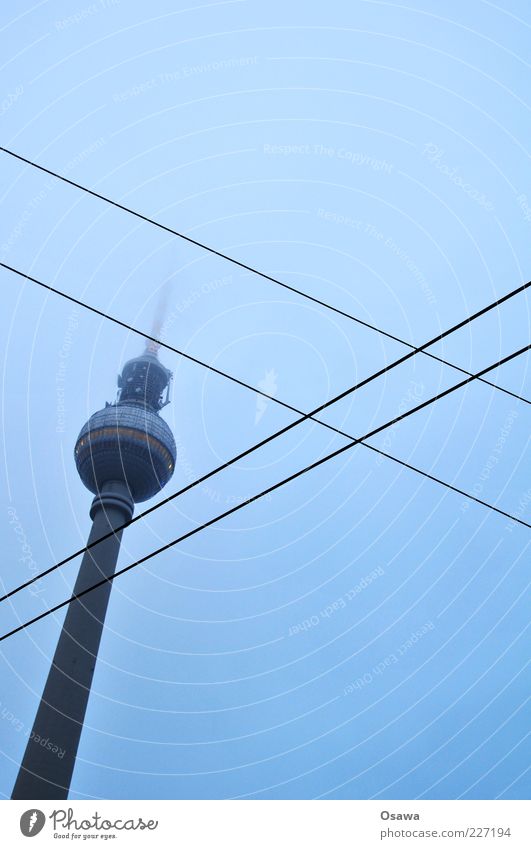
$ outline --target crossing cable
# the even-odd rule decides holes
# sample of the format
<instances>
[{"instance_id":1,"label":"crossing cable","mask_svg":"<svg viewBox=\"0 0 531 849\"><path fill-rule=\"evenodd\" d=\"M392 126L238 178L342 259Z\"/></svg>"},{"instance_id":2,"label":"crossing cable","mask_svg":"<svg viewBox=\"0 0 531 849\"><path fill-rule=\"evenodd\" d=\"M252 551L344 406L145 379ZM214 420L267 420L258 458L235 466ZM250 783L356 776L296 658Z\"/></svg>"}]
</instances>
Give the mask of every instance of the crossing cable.
<instances>
[{"instance_id":1,"label":"crossing cable","mask_svg":"<svg viewBox=\"0 0 531 849\"><path fill-rule=\"evenodd\" d=\"M95 307L12 266L0 261L1 267L34 284L124 328L137 335L181 356L186 359L209 370L294 412L301 414L297 408L208 363L157 338ZM343 433L333 426L313 417L319 412L407 361L418 353L433 345L519 294L531 287L530 280L495 301L419 346L390 363L308 414L303 414L305 420L309 418L338 433ZM467 376L477 379L475 375L471 374ZM299 423L294 421L293 426Z\"/></svg>"},{"instance_id":2,"label":"crossing cable","mask_svg":"<svg viewBox=\"0 0 531 849\"><path fill-rule=\"evenodd\" d=\"M0 603L64 565L105 539L110 537L137 521L237 462L306 420L311 419L345 437L363 445L367 448L431 480L512 520L529 527L527 523L496 507L408 463L365 443L364 440L373 435L372 433L358 439L349 434L318 419L312 419L315 413L333 404L338 400L358 388L358 384L307 414L272 396L265 395L276 403L289 408L300 414L301 418L289 424L192 482L182 489L163 499L117 528L82 548L0 597ZM69 299L72 297L0 262L0 265L24 278L28 279ZM80 301L73 299L78 304L107 318L112 321L124 326L138 334L144 336L142 332ZM476 375L472 375L469 380L459 385L463 385L473 379L478 379L481 372ZM495 304L499 304L514 293L510 293ZM155 337L147 336L151 341L159 342ZM264 394L255 388L248 386L259 394ZM181 352L169 346L165 346L178 353ZM421 405L410 412L416 411L424 406ZM495 305L491 305L480 312L490 309ZM530 286L531 282L516 291ZM471 321L477 316L473 316L465 321ZM445 334L453 332L451 327ZM502 360L499 365L508 360Z\"/></svg>"},{"instance_id":3,"label":"crossing cable","mask_svg":"<svg viewBox=\"0 0 531 849\"><path fill-rule=\"evenodd\" d=\"M421 348L417 348L411 343L347 312L282 281L275 277L259 270L181 232L159 222L108 197L76 182L25 157L7 148L0 146L0 151L87 194L135 217L235 265L240 268L275 284L312 302L378 333L409 348L415 353L420 352L439 362L471 377L471 372ZM518 400L531 404L530 400L494 383L480 378L480 381Z\"/></svg>"},{"instance_id":4,"label":"crossing cable","mask_svg":"<svg viewBox=\"0 0 531 849\"><path fill-rule=\"evenodd\" d=\"M296 472L187 532L98 582L65 600L13 629L0 637L0 642L12 636L83 596L160 554L242 509L244 507L257 501L310 471L339 456L362 441L379 433L424 408L447 396L483 375L505 364L531 349L531 343L427 400L416 407L379 426L363 436L355 439ZM494 507L493 509L531 529L531 525Z\"/></svg>"}]
</instances>

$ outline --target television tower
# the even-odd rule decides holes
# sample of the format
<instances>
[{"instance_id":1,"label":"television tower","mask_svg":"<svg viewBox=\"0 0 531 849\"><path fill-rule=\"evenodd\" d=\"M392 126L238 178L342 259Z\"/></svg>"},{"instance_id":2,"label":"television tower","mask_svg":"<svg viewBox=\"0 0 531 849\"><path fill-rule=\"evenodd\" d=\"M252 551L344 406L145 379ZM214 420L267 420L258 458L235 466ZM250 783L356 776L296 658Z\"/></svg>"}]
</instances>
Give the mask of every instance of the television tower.
<instances>
[{"instance_id":1,"label":"television tower","mask_svg":"<svg viewBox=\"0 0 531 849\"><path fill-rule=\"evenodd\" d=\"M148 341L145 352L140 356L126 362L118 379L117 400L91 416L80 432L75 447L75 459L78 472L84 484L95 496L90 509L92 524L88 544L93 543L110 533L109 537L85 551L74 589L74 595L114 574L123 531L112 532L132 519L134 504L151 498L163 488L173 474L176 457L176 446L170 428L158 413L168 402L171 373L158 360L158 344ZM45 687L12 794L12 799L67 799L86 710L112 584L108 582L69 605Z\"/></svg>"}]
</instances>

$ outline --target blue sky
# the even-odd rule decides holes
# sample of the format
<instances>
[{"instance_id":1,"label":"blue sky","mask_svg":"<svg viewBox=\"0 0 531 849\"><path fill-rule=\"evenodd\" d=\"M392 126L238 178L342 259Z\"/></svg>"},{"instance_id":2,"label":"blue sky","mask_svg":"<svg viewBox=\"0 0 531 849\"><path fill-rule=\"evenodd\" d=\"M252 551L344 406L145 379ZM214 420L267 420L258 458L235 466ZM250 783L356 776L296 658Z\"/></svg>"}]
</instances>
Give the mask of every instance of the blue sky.
<instances>
[{"instance_id":1,"label":"blue sky","mask_svg":"<svg viewBox=\"0 0 531 849\"><path fill-rule=\"evenodd\" d=\"M529 279L531 200L529 181L529 6L523 2L337 2L303 5L274 2L154 3L44 2L2 9L2 145L417 345ZM530 792L527 700L529 531L359 446L115 582L72 786L71 798L526 798ZM406 352L404 347L2 155L1 260L148 331L162 290L170 287L165 341L303 410L311 409ZM143 347L138 337L2 270L2 583L8 589L85 544L91 497L76 475L72 447L85 418L115 396L117 371ZM376 446L530 522L529 406L484 385L472 384L373 439ZM167 351L160 358L173 372L172 404L162 412L176 436L180 456L166 495L292 420L291 413ZM120 567L345 443L340 436L307 422L228 471L131 527L123 538ZM9 796L64 616L59 612L1 644L0 794ZM419 355L324 413L322 418L357 437L459 380L458 372ZM529 297L522 295L434 347L433 352L466 369L480 369L529 342ZM1 608L2 633L69 596L75 579L76 561ZM492 381L531 398L528 354L491 374Z\"/></svg>"}]
</instances>

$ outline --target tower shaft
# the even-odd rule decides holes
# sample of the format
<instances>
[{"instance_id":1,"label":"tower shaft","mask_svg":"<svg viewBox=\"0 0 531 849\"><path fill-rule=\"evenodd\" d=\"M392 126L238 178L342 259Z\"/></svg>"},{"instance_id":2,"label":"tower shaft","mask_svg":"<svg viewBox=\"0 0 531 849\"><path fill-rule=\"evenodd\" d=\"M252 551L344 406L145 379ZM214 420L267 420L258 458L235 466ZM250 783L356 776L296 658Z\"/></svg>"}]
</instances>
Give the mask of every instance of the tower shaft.
<instances>
[{"instance_id":1,"label":"tower shaft","mask_svg":"<svg viewBox=\"0 0 531 849\"><path fill-rule=\"evenodd\" d=\"M12 794L12 799L67 799L87 705L112 584L108 582L95 590L70 603L58 642L52 664ZM131 519L134 506L129 490L123 481L112 481L105 484L93 501L90 513L93 522L88 542L91 544ZM120 546L122 532L118 531L84 553L73 594L78 594L103 578L109 578L114 574Z\"/></svg>"}]
</instances>

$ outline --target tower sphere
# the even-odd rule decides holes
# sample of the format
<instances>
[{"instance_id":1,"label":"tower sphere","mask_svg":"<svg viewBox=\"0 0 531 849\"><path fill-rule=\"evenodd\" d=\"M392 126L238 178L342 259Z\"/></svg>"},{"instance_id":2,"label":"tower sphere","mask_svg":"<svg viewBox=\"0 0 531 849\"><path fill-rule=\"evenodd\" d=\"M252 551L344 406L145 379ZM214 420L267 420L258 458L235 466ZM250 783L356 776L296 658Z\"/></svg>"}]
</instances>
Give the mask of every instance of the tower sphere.
<instances>
[{"instance_id":1,"label":"tower sphere","mask_svg":"<svg viewBox=\"0 0 531 849\"><path fill-rule=\"evenodd\" d=\"M119 391L116 403L110 404L92 415L80 431L75 447L75 459L78 472L85 486L93 493L99 493L104 483L111 481L124 481L135 502L142 502L156 495L166 484L173 474L176 458L176 445L169 426L159 415L159 409L167 403L163 398L164 390L168 388L171 374L158 360L156 354L148 353L127 362L118 380Z\"/></svg>"}]
</instances>

